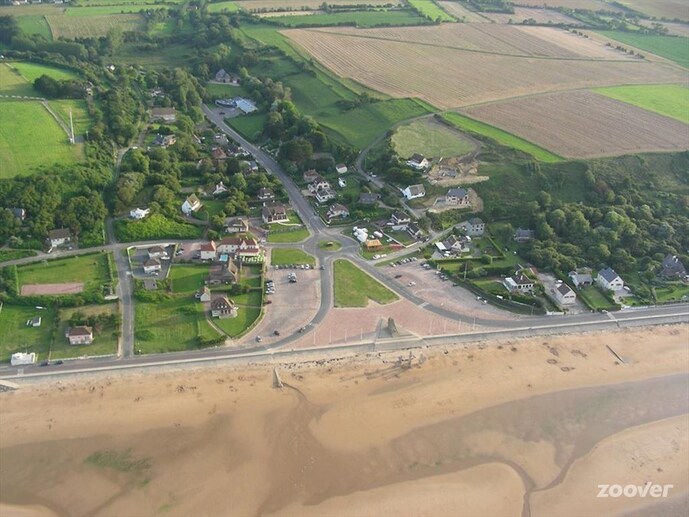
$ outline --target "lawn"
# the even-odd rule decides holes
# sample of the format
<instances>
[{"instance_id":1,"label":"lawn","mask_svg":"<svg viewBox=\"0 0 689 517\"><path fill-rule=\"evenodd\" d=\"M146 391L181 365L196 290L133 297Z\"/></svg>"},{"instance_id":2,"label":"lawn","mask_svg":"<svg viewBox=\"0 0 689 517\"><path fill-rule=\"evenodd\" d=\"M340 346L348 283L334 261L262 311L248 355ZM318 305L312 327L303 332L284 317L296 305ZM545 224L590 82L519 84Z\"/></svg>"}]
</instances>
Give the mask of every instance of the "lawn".
<instances>
[{"instance_id":1,"label":"lawn","mask_svg":"<svg viewBox=\"0 0 689 517\"><path fill-rule=\"evenodd\" d=\"M229 84L207 83L205 86L206 93L212 96L217 97L226 97L245 96L249 94L242 86Z\"/></svg>"},{"instance_id":2,"label":"lawn","mask_svg":"<svg viewBox=\"0 0 689 517\"><path fill-rule=\"evenodd\" d=\"M347 260L343 259L337 259L334 264L334 294L336 307L366 307L370 299L380 304L386 304L397 300L398 296L376 280Z\"/></svg>"},{"instance_id":3,"label":"lawn","mask_svg":"<svg viewBox=\"0 0 689 517\"><path fill-rule=\"evenodd\" d=\"M116 354L118 341L119 325L115 328L106 328L100 333L94 332L94 342L90 345L82 345L76 346L70 345L65 335L66 331L69 326L69 320L74 312L78 311L83 313L88 316L93 315L97 315L105 313L110 314L118 314L118 304L108 304L106 305L95 305L72 308L60 309L58 313L59 321L58 330L56 334L50 350L50 360L85 356L83 355L94 356Z\"/></svg>"},{"instance_id":4,"label":"lawn","mask_svg":"<svg viewBox=\"0 0 689 517\"><path fill-rule=\"evenodd\" d=\"M390 26L421 25L429 22L409 9L380 9L382 10L358 11L351 10L340 12L321 14L279 16L271 17L270 20L289 27L351 25L362 28L367 28L385 25ZM454 20L436 6L437 10L450 20Z\"/></svg>"},{"instance_id":5,"label":"lawn","mask_svg":"<svg viewBox=\"0 0 689 517\"><path fill-rule=\"evenodd\" d=\"M34 256L38 253L33 250L24 250L4 249L0 249L0 262L14 260L26 257Z\"/></svg>"},{"instance_id":6,"label":"lawn","mask_svg":"<svg viewBox=\"0 0 689 517\"><path fill-rule=\"evenodd\" d=\"M30 15L28 16L21 16L16 18L19 26L23 33L29 35L36 34L41 36L48 40L52 40L52 33L49 25L43 15Z\"/></svg>"},{"instance_id":7,"label":"lawn","mask_svg":"<svg viewBox=\"0 0 689 517\"><path fill-rule=\"evenodd\" d=\"M278 265L301 264L307 264L311 266L315 266L315 257L297 248L274 248L271 252L271 265Z\"/></svg>"},{"instance_id":8,"label":"lawn","mask_svg":"<svg viewBox=\"0 0 689 517\"><path fill-rule=\"evenodd\" d=\"M668 284L654 288L654 295L657 303L665 303L686 300L689 296L689 286L678 282L673 284L668 283Z\"/></svg>"},{"instance_id":9,"label":"lawn","mask_svg":"<svg viewBox=\"0 0 689 517\"><path fill-rule=\"evenodd\" d=\"M445 22L443 21L452 22L457 20L455 18L443 10L432 0L408 0L409 4L424 16L433 21Z\"/></svg>"},{"instance_id":10,"label":"lawn","mask_svg":"<svg viewBox=\"0 0 689 517\"><path fill-rule=\"evenodd\" d=\"M456 130L434 120L430 119L421 119L399 127L395 132L392 138L392 144L397 154L403 158L407 158L418 152L426 157L436 158L461 156L472 151L475 147L473 143Z\"/></svg>"},{"instance_id":11,"label":"lawn","mask_svg":"<svg viewBox=\"0 0 689 517\"><path fill-rule=\"evenodd\" d=\"M69 70L31 62L17 62L12 64L29 83L33 84L35 80L43 75L46 75L57 80L66 80L77 79L80 77L74 72Z\"/></svg>"},{"instance_id":12,"label":"lawn","mask_svg":"<svg viewBox=\"0 0 689 517\"><path fill-rule=\"evenodd\" d=\"M70 145L66 134L44 107L38 102L14 101L2 101L0 112L0 179L13 177L22 174L30 174L40 167L56 164L71 165L77 163L82 157L82 147ZM36 152L36 143L40 141L40 152Z\"/></svg>"},{"instance_id":13,"label":"lawn","mask_svg":"<svg viewBox=\"0 0 689 517\"><path fill-rule=\"evenodd\" d=\"M273 243L290 243L299 242L304 240L309 237L309 232L304 228L299 229L291 231L284 231L275 233L271 232L268 234L267 241Z\"/></svg>"},{"instance_id":14,"label":"lawn","mask_svg":"<svg viewBox=\"0 0 689 517\"><path fill-rule=\"evenodd\" d=\"M598 93L676 119L689 124L689 87L678 85L631 85L625 86L593 89Z\"/></svg>"},{"instance_id":15,"label":"lawn","mask_svg":"<svg viewBox=\"0 0 689 517\"><path fill-rule=\"evenodd\" d=\"M251 114L225 119L226 123L246 138L250 140L255 140L262 133L267 117L266 113L255 113Z\"/></svg>"},{"instance_id":16,"label":"lawn","mask_svg":"<svg viewBox=\"0 0 689 517\"><path fill-rule=\"evenodd\" d=\"M42 284L84 282L84 290L99 288L103 284L110 281L107 256L104 252L40 262L17 267L19 286L30 284Z\"/></svg>"},{"instance_id":17,"label":"lawn","mask_svg":"<svg viewBox=\"0 0 689 517\"><path fill-rule=\"evenodd\" d=\"M208 275L209 271L207 266L185 265L173 265L170 270L169 277L172 283L172 289L174 293L192 293L197 291L204 286L204 280Z\"/></svg>"},{"instance_id":18,"label":"lawn","mask_svg":"<svg viewBox=\"0 0 689 517\"><path fill-rule=\"evenodd\" d=\"M244 334L249 327L257 320L261 313L261 309L260 306L244 307L239 305L238 310L237 317L233 318L213 319L213 322L227 334L231 337L235 338ZM258 302L260 305L260 291L253 291L250 293L259 293L259 298Z\"/></svg>"},{"instance_id":19,"label":"lawn","mask_svg":"<svg viewBox=\"0 0 689 517\"><path fill-rule=\"evenodd\" d=\"M50 346L51 334L56 314L54 309L50 308L38 310L33 307L9 305L5 303L0 311L0 356L0 361L7 362L10 358L11 354L17 352L37 352L39 361L46 359ZM27 320L39 315L42 319L41 327L35 328L26 326Z\"/></svg>"},{"instance_id":20,"label":"lawn","mask_svg":"<svg viewBox=\"0 0 689 517\"><path fill-rule=\"evenodd\" d=\"M588 306L594 310L607 310L616 308L595 286L589 286L579 290L577 294Z\"/></svg>"},{"instance_id":21,"label":"lawn","mask_svg":"<svg viewBox=\"0 0 689 517\"><path fill-rule=\"evenodd\" d=\"M642 34L637 34L629 32L613 31L599 31L605 36L611 38L620 42L657 55L675 62L685 67L689 68L689 38L677 36L665 36Z\"/></svg>"},{"instance_id":22,"label":"lawn","mask_svg":"<svg viewBox=\"0 0 689 517\"><path fill-rule=\"evenodd\" d=\"M202 233L201 227L168 219L160 214L155 214L142 220L138 221L119 220L115 221L115 231L118 241L123 242L131 242L147 240L164 239L194 239L200 237Z\"/></svg>"},{"instance_id":23,"label":"lawn","mask_svg":"<svg viewBox=\"0 0 689 517\"><path fill-rule=\"evenodd\" d=\"M23 96L40 97L40 95L26 79L21 74L18 69L13 69L9 64L5 63L6 64L0 64L0 94L8 96Z\"/></svg>"},{"instance_id":24,"label":"lawn","mask_svg":"<svg viewBox=\"0 0 689 517\"><path fill-rule=\"evenodd\" d=\"M501 144L524 152L543 162L561 162L563 159L549 151L509 133L495 127L457 113L449 112L443 114L442 118L459 129L465 130L491 138Z\"/></svg>"}]
</instances>

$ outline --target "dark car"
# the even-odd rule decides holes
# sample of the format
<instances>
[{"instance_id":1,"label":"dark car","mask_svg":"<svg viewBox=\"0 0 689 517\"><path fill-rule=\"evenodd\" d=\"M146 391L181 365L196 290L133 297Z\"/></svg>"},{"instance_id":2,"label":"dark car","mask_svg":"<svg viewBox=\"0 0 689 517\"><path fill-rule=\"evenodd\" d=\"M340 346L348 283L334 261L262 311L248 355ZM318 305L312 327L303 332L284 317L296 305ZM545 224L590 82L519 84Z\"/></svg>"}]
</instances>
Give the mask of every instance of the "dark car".
<instances>
[{"instance_id":1,"label":"dark car","mask_svg":"<svg viewBox=\"0 0 689 517\"><path fill-rule=\"evenodd\" d=\"M44 367L49 366L49 361L44 361L40 363L39 366Z\"/></svg>"},{"instance_id":2,"label":"dark car","mask_svg":"<svg viewBox=\"0 0 689 517\"><path fill-rule=\"evenodd\" d=\"M280 334L279 330L275 330L274 333L275 336L280 336Z\"/></svg>"},{"instance_id":3,"label":"dark car","mask_svg":"<svg viewBox=\"0 0 689 517\"><path fill-rule=\"evenodd\" d=\"M53 364L57 365L61 365L64 364L64 361L62 360L58 360Z\"/></svg>"},{"instance_id":4,"label":"dark car","mask_svg":"<svg viewBox=\"0 0 689 517\"><path fill-rule=\"evenodd\" d=\"M393 277L397 279L402 277L403 276L402 274L398 274Z\"/></svg>"}]
</instances>

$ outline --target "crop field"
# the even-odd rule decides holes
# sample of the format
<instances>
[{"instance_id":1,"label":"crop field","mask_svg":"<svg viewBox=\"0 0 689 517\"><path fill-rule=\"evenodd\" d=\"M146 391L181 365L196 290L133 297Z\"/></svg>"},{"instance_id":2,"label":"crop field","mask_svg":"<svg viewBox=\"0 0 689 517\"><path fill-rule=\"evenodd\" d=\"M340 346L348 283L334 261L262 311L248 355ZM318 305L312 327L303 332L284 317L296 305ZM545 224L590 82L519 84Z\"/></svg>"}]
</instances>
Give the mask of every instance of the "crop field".
<instances>
[{"instance_id":1,"label":"crop field","mask_svg":"<svg viewBox=\"0 0 689 517\"><path fill-rule=\"evenodd\" d=\"M188 65L196 54L191 47L184 44L172 44L160 49L148 52L140 51L130 45L125 44L116 56L111 57L111 61L116 64L131 65L139 65L155 69L182 66Z\"/></svg>"},{"instance_id":2,"label":"crop field","mask_svg":"<svg viewBox=\"0 0 689 517\"><path fill-rule=\"evenodd\" d=\"M296 29L282 32L336 75L357 81L366 86L394 97L417 97L437 107L446 109L529 94L624 84L669 83L686 81L685 75L671 67L628 57L605 45L559 29L543 27L517 27L493 24L446 24L442 26L403 28L367 29L338 28L318 29ZM389 59L392 54L400 59Z\"/></svg>"},{"instance_id":3,"label":"crop field","mask_svg":"<svg viewBox=\"0 0 689 517\"><path fill-rule=\"evenodd\" d=\"M449 22L455 21L455 18L450 14L442 9L432 0L408 0L408 3L423 15L434 21Z\"/></svg>"},{"instance_id":4,"label":"crop field","mask_svg":"<svg viewBox=\"0 0 689 517\"><path fill-rule=\"evenodd\" d=\"M66 134L44 107L39 102L13 101L1 101L0 106L0 178L7 178L22 174L29 174L35 171L38 167L50 165L55 163L66 164L72 164L78 162L81 158L82 150L80 146L73 146L69 144ZM36 152L36 142L40 142L41 153Z\"/></svg>"},{"instance_id":5,"label":"crop field","mask_svg":"<svg viewBox=\"0 0 689 517\"><path fill-rule=\"evenodd\" d=\"M29 83L33 83L38 78L45 75L57 80L63 80L78 79L78 74L69 70L31 62L15 62L12 66L17 69L20 73Z\"/></svg>"},{"instance_id":6,"label":"crop field","mask_svg":"<svg viewBox=\"0 0 689 517\"><path fill-rule=\"evenodd\" d=\"M521 7L514 7L514 13L510 14L506 13L482 13L482 16L497 23L505 24L509 23L520 24L529 19L533 20L539 24L554 24L577 25L581 25L580 21L567 15L551 9L545 9Z\"/></svg>"},{"instance_id":7,"label":"crop field","mask_svg":"<svg viewBox=\"0 0 689 517\"><path fill-rule=\"evenodd\" d=\"M364 28L385 25L420 25L429 23L427 19L419 16L413 11L409 9L398 9L394 10L356 11L339 12L322 14L316 14L277 16L271 17L271 21L279 23L289 27L314 26L326 26L344 24L349 24Z\"/></svg>"},{"instance_id":8,"label":"crop field","mask_svg":"<svg viewBox=\"0 0 689 517\"><path fill-rule=\"evenodd\" d=\"M689 127L681 122L592 92L575 91L524 98L477 106L463 110L466 114L483 122L493 125L530 141L562 156L576 158L589 158L643 152L677 151L689 149Z\"/></svg>"},{"instance_id":9,"label":"crop field","mask_svg":"<svg viewBox=\"0 0 689 517\"><path fill-rule=\"evenodd\" d=\"M689 37L689 24L679 23L666 22L661 24L668 29L668 34L671 35L678 36Z\"/></svg>"},{"instance_id":10,"label":"crop field","mask_svg":"<svg viewBox=\"0 0 689 517\"><path fill-rule=\"evenodd\" d=\"M466 23L486 23L490 21L480 13L472 11L455 1L438 1L438 5L448 13L457 19Z\"/></svg>"},{"instance_id":11,"label":"crop field","mask_svg":"<svg viewBox=\"0 0 689 517\"><path fill-rule=\"evenodd\" d=\"M689 125L689 87L677 85L641 85L639 86L625 86L596 89L596 92L607 96L681 121Z\"/></svg>"},{"instance_id":12,"label":"crop field","mask_svg":"<svg viewBox=\"0 0 689 517\"><path fill-rule=\"evenodd\" d=\"M226 1L224 2L220 2L208 4L207 8L209 13L210 12L212 13L225 11L230 12L240 11L240 8L236 2Z\"/></svg>"},{"instance_id":13,"label":"crop field","mask_svg":"<svg viewBox=\"0 0 689 517\"><path fill-rule=\"evenodd\" d=\"M650 17L672 19L689 20L689 7L686 0L618 0L618 2L634 10Z\"/></svg>"},{"instance_id":14,"label":"crop field","mask_svg":"<svg viewBox=\"0 0 689 517\"><path fill-rule=\"evenodd\" d=\"M123 31L136 31L143 30L144 26L144 21L142 16L138 14L105 14L107 15L85 16L75 16L51 15L46 17L51 29L54 39L62 37L69 39L80 38L105 36L110 29L119 28Z\"/></svg>"},{"instance_id":15,"label":"crop field","mask_svg":"<svg viewBox=\"0 0 689 517\"><path fill-rule=\"evenodd\" d=\"M0 95L5 96L27 96L34 97L40 95L33 87L20 73L17 69L12 68L9 64L5 63L6 64L0 64ZM2 99L0 96L0 102Z\"/></svg>"},{"instance_id":16,"label":"crop field","mask_svg":"<svg viewBox=\"0 0 689 517\"><path fill-rule=\"evenodd\" d=\"M31 15L27 16L21 16L17 18L18 25L25 34L37 34L42 36L48 40L52 40L52 33L49 25L43 15Z\"/></svg>"},{"instance_id":17,"label":"crop field","mask_svg":"<svg viewBox=\"0 0 689 517\"><path fill-rule=\"evenodd\" d=\"M303 8L318 9L322 6L323 0L242 0L235 2L222 2L219 4L210 4L209 8L224 4L235 4L240 8L249 12L266 10L269 11L297 11ZM366 0L366 3L359 0L337 0L334 4L341 6L365 4L375 6L382 6L390 4L400 4L400 0Z\"/></svg>"},{"instance_id":18,"label":"crop field","mask_svg":"<svg viewBox=\"0 0 689 517\"><path fill-rule=\"evenodd\" d=\"M610 11L619 12L623 10L603 0L519 0L519 4L521 5L537 7L542 7L545 3L550 7L559 7L571 9L583 9L595 11Z\"/></svg>"},{"instance_id":19,"label":"crop field","mask_svg":"<svg viewBox=\"0 0 689 517\"><path fill-rule=\"evenodd\" d=\"M474 144L459 132L431 118L425 118L397 128L392 138L393 147L399 156L407 158L415 153L419 153L427 157L437 158L461 156L470 152L475 148Z\"/></svg>"},{"instance_id":20,"label":"crop field","mask_svg":"<svg viewBox=\"0 0 689 517\"><path fill-rule=\"evenodd\" d=\"M689 68L689 37L648 35L638 34L616 31L600 31L603 35L624 44L632 46L644 51L652 53L675 62L685 67Z\"/></svg>"}]
</instances>

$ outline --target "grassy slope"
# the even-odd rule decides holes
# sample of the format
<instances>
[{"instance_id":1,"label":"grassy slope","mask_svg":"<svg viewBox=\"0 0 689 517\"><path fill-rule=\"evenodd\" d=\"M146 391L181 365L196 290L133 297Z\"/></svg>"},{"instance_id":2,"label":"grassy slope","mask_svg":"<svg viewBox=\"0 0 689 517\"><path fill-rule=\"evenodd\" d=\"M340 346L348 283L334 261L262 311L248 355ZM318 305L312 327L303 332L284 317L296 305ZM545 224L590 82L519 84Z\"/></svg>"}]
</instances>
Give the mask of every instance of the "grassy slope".
<instances>
[{"instance_id":1,"label":"grassy slope","mask_svg":"<svg viewBox=\"0 0 689 517\"><path fill-rule=\"evenodd\" d=\"M452 22L457 20L452 16L440 8L436 3L431 0L408 0L408 3L422 14L432 20L447 21Z\"/></svg>"},{"instance_id":2,"label":"grassy slope","mask_svg":"<svg viewBox=\"0 0 689 517\"><path fill-rule=\"evenodd\" d=\"M55 319L56 313L54 309L37 310L33 307L21 306L15 306L4 304L0 314L0 357L0 361L9 361L11 354L17 352L37 352L39 361L46 359L50 345L51 332ZM26 320L39 316L43 319L41 327L35 328L26 326Z\"/></svg>"},{"instance_id":3,"label":"grassy slope","mask_svg":"<svg viewBox=\"0 0 689 517\"><path fill-rule=\"evenodd\" d=\"M17 17L17 21L21 29L24 33L29 35L36 34L41 36L48 40L52 40L52 33L48 23L43 15L28 15L26 16Z\"/></svg>"},{"instance_id":4,"label":"grassy slope","mask_svg":"<svg viewBox=\"0 0 689 517\"><path fill-rule=\"evenodd\" d=\"M86 101L79 99L65 99L63 100L52 100L48 102L50 106L67 125L69 125L70 117L70 110L72 113L72 117L75 135L82 135L91 128L92 122L89 116Z\"/></svg>"},{"instance_id":5,"label":"grassy slope","mask_svg":"<svg viewBox=\"0 0 689 517\"><path fill-rule=\"evenodd\" d=\"M33 83L38 77L45 75L57 80L62 80L77 79L78 75L72 71L31 62L18 62L13 64L13 65L29 83Z\"/></svg>"},{"instance_id":6,"label":"grassy slope","mask_svg":"<svg viewBox=\"0 0 689 517\"><path fill-rule=\"evenodd\" d=\"M671 60L685 67L689 68L689 52L686 51L689 47L689 38L685 37L647 35L616 31L600 31L601 34L620 42Z\"/></svg>"},{"instance_id":7,"label":"grassy slope","mask_svg":"<svg viewBox=\"0 0 689 517\"><path fill-rule=\"evenodd\" d=\"M272 265L299 264L308 264L315 267L315 258L311 255L299 249L293 248L276 248L271 251L271 259L270 261Z\"/></svg>"},{"instance_id":8,"label":"grassy slope","mask_svg":"<svg viewBox=\"0 0 689 517\"><path fill-rule=\"evenodd\" d=\"M90 254L20 266L17 268L20 286L28 284L43 284L69 282L85 282L85 289L101 285L109 280L107 265L107 258L105 254Z\"/></svg>"},{"instance_id":9,"label":"grassy slope","mask_svg":"<svg viewBox=\"0 0 689 517\"><path fill-rule=\"evenodd\" d=\"M442 116L444 120L461 129L470 131L490 138L503 145L531 154L537 159L544 162L558 162L564 159L547 150L500 129L457 113L444 113Z\"/></svg>"},{"instance_id":10,"label":"grassy slope","mask_svg":"<svg viewBox=\"0 0 689 517\"><path fill-rule=\"evenodd\" d=\"M124 242L131 242L143 240L175 238L188 239L199 238L202 232L201 227L185 223L182 223L170 220L159 214L155 214L140 221L118 220L115 223L115 232L119 241Z\"/></svg>"},{"instance_id":11,"label":"grassy slope","mask_svg":"<svg viewBox=\"0 0 689 517\"><path fill-rule=\"evenodd\" d=\"M41 96L33 87L21 74L18 70L14 70L7 64L0 64L0 94L12 96L12 95L21 96Z\"/></svg>"},{"instance_id":12,"label":"grassy slope","mask_svg":"<svg viewBox=\"0 0 689 517\"><path fill-rule=\"evenodd\" d=\"M415 153L419 153L425 156L437 158L441 157L460 156L469 152L474 148L473 144L456 131L433 120L422 119L400 127L396 130L392 138L392 142L397 154L403 157L408 157Z\"/></svg>"},{"instance_id":13,"label":"grassy slope","mask_svg":"<svg viewBox=\"0 0 689 517\"><path fill-rule=\"evenodd\" d=\"M381 304L386 304L398 299L397 295L376 280L347 260L343 259L337 259L334 264L334 294L336 307L365 307L368 303L369 299Z\"/></svg>"},{"instance_id":14,"label":"grassy slope","mask_svg":"<svg viewBox=\"0 0 689 517\"><path fill-rule=\"evenodd\" d=\"M668 116L689 124L689 88L678 85L635 85L605 88L598 88L593 91L621 101L626 102L657 113Z\"/></svg>"}]
</instances>

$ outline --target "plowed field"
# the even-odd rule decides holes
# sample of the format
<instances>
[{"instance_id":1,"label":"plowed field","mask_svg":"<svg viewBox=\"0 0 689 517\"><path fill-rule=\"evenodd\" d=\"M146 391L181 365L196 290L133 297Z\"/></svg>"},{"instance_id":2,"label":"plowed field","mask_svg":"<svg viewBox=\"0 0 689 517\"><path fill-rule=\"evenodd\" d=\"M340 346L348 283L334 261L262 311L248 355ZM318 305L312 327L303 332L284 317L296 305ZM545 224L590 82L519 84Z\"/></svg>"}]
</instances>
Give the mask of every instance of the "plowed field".
<instances>
[{"instance_id":1,"label":"plowed field","mask_svg":"<svg viewBox=\"0 0 689 517\"><path fill-rule=\"evenodd\" d=\"M461 111L467 115L519 136L562 156L576 158L588 158L626 154L637 152L674 151L689 149L689 126L679 121L612 99L591 92L577 91L536 96L476 106Z\"/></svg>"}]
</instances>

